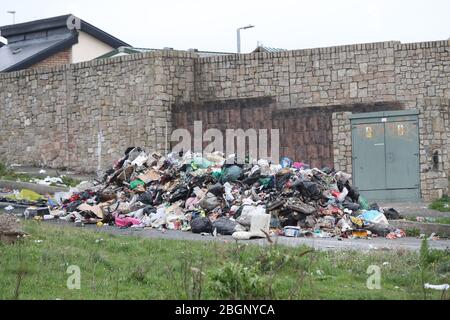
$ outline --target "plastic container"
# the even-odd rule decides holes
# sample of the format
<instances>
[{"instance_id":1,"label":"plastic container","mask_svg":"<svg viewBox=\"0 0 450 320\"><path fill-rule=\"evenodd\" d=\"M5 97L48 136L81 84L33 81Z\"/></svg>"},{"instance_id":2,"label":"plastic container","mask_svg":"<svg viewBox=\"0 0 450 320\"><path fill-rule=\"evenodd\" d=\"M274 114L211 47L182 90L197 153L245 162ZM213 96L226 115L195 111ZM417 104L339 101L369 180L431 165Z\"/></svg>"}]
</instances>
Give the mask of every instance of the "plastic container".
<instances>
[{"instance_id":1,"label":"plastic container","mask_svg":"<svg viewBox=\"0 0 450 320\"><path fill-rule=\"evenodd\" d=\"M300 235L301 230L300 227L292 226L286 226L288 227L284 227L283 232L286 237L299 237Z\"/></svg>"}]
</instances>

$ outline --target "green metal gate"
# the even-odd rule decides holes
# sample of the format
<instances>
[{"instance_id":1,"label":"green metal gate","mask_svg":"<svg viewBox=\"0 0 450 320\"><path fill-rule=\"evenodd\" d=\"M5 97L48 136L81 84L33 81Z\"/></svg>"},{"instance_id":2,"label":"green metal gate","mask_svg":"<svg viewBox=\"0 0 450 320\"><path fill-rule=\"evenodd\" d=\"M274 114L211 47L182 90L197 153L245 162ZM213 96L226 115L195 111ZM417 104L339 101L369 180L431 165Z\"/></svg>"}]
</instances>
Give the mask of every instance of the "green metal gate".
<instances>
[{"instance_id":1,"label":"green metal gate","mask_svg":"<svg viewBox=\"0 0 450 320\"><path fill-rule=\"evenodd\" d=\"M352 135L352 150L353 184L359 189L361 194L370 200L388 200L393 201L416 200L420 199L419 154L418 123L418 113L415 109L406 111L391 111L357 114L351 115Z\"/></svg>"}]
</instances>

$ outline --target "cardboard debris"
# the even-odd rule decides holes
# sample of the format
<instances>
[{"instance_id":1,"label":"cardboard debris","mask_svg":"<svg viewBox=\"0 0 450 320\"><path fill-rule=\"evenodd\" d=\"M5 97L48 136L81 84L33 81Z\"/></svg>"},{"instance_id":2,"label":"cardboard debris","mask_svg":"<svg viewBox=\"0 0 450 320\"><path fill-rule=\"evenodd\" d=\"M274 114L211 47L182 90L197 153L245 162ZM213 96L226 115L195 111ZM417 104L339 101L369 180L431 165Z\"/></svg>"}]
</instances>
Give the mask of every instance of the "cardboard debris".
<instances>
[{"instance_id":1,"label":"cardboard debris","mask_svg":"<svg viewBox=\"0 0 450 320\"><path fill-rule=\"evenodd\" d=\"M94 213L99 219L103 219L104 215L103 216L102 206L101 204L99 205L92 206L88 204L84 203L79 206L76 208L80 211L86 211Z\"/></svg>"},{"instance_id":2,"label":"cardboard debris","mask_svg":"<svg viewBox=\"0 0 450 320\"><path fill-rule=\"evenodd\" d=\"M147 184L153 181L158 181L161 177L159 173L155 170L153 169L151 169L145 172L145 173L138 176L136 177L139 179L143 181Z\"/></svg>"}]
</instances>

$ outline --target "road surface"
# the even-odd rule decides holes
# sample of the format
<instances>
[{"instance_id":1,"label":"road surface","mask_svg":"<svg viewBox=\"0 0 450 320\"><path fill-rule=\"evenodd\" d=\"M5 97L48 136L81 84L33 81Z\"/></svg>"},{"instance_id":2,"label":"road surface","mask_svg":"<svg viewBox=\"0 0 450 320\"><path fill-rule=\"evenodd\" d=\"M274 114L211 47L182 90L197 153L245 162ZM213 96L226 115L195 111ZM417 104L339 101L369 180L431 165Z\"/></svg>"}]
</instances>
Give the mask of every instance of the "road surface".
<instances>
[{"instance_id":1,"label":"road surface","mask_svg":"<svg viewBox=\"0 0 450 320\"><path fill-rule=\"evenodd\" d=\"M363 239L345 239L339 240L336 238L293 238L281 236L271 238L279 244L293 247L297 246L306 245L321 250L356 250L360 251L379 250L390 250L403 249L416 251L420 249L421 240L416 238L410 237L402 238L391 240L383 238ZM203 241L236 242L231 236L220 236L214 237L210 235L206 236L189 232L170 230L160 231L153 229L131 228L121 229L114 226L108 226L98 227L95 225L85 225L82 229L91 230L100 233L107 233L121 235L137 236L152 239L165 239L184 240ZM443 250L450 249L450 240L430 240L429 243L430 248ZM60 220L43 221L42 223L49 223L63 227L76 228L73 223ZM241 243L264 245L268 244L267 239L252 239L239 241Z\"/></svg>"}]
</instances>

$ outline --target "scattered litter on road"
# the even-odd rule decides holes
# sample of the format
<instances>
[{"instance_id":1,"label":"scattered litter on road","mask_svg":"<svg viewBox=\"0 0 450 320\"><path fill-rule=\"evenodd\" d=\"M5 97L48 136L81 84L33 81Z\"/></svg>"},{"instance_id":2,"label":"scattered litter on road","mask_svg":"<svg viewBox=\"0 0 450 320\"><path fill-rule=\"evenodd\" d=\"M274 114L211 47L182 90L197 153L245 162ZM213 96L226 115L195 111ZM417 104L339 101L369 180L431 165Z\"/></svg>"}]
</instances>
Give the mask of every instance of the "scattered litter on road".
<instances>
[{"instance_id":1,"label":"scattered litter on road","mask_svg":"<svg viewBox=\"0 0 450 320\"><path fill-rule=\"evenodd\" d=\"M401 229L397 229L394 231L389 233L386 237L388 239L394 239L399 238L406 237L406 233L402 230Z\"/></svg>"},{"instance_id":2,"label":"scattered litter on road","mask_svg":"<svg viewBox=\"0 0 450 320\"><path fill-rule=\"evenodd\" d=\"M432 217L427 217L417 216L416 219L417 222L428 222L432 223L436 221L436 218Z\"/></svg>"},{"instance_id":3,"label":"scattered litter on road","mask_svg":"<svg viewBox=\"0 0 450 320\"><path fill-rule=\"evenodd\" d=\"M440 237L436 235L437 234L433 232L428 238L428 240L439 240L440 238Z\"/></svg>"},{"instance_id":4,"label":"scattered litter on road","mask_svg":"<svg viewBox=\"0 0 450 320\"><path fill-rule=\"evenodd\" d=\"M64 183L62 179L58 177L53 177L47 176L46 178L42 179L31 179L30 183L31 182L36 183L42 185L50 186L51 185L64 185Z\"/></svg>"}]
</instances>

